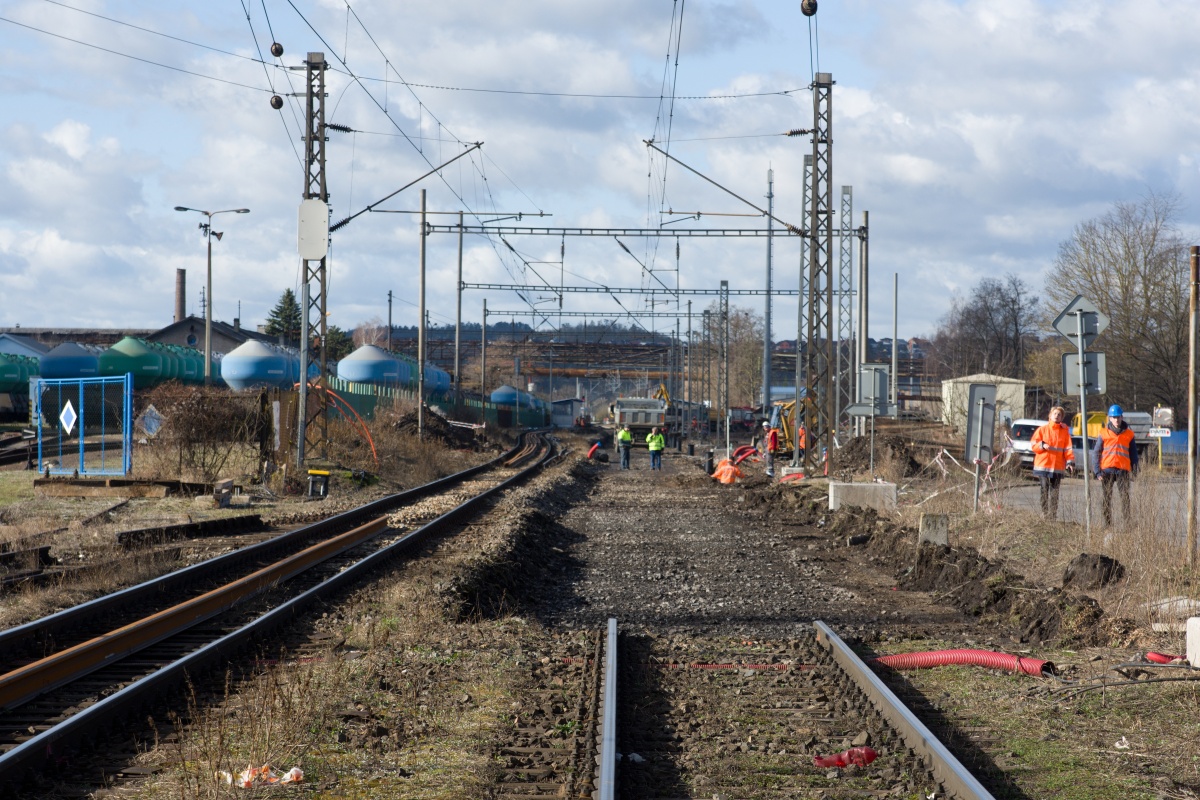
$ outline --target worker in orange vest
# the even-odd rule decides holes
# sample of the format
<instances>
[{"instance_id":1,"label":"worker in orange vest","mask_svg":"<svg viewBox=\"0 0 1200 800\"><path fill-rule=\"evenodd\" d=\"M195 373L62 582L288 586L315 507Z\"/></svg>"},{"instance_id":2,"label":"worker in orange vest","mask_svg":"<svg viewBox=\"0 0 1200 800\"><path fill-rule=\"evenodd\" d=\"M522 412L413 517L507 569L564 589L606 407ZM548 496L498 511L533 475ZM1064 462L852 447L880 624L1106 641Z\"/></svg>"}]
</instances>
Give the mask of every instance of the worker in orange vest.
<instances>
[{"instance_id":1,"label":"worker in orange vest","mask_svg":"<svg viewBox=\"0 0 1200 800\"><path fill-rule=\"evenodd\" d=\"M766 431L764 445L766 468L766 475L769 477L774 477L774 464L775 454L779 448L779 432L777 428L772 428L769 421L764 421L763 426Z\"/></svg>"},{"instance_id":2,"label":"worker in orange vest","mask_svg":"<svg viewBox=\"0 0 1200 800\"><path fill-rule=\"evenodd\" d=\"M1057 519L1060 483L1064 474L1073 474L1075 468L1070 429L1063 422L1065 411L1062 406L1055 406L1050 411L1047 423L1039 427L1032 436L1031 445L1034 456L1033 475L1039 479L1041 489L1040 498L1043 515L1048 519Z\"/></svg>"},{"instance_id":3,"label":"worker in orange vest","mask_svg":"<svg viewBox=\"0 0 1200 800\"><path fill-rule=\"evenodd\" d=\"M1130 522L1130 480L1138 465L1138 455L1133 432L1123 419L1123 408L1115 404L1109 407L1107 423L1097 438L1091 456L1091 464L1094 475L1102 482L1102 509L1105 526L1112 524L1112 491L1115 484L1121 494L1123 517L1126 524Z\"/></svg>"}]
</instances>

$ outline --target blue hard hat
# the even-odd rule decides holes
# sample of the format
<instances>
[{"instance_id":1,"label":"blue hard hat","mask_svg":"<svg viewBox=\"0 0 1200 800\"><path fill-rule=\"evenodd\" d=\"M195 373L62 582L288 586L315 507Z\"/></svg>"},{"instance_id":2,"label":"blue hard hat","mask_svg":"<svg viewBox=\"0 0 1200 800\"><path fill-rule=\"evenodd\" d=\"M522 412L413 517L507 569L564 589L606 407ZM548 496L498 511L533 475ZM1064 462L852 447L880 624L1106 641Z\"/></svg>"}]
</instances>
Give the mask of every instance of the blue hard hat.
<instances>
[{"instance_id":1,"label":"blue hard hat","mask_svg":"<svg viewBox=\"0 0 1200 800\"><path fill-rule=\"evenodd\" d=\"M1116 404L1112 404L1108 410L1108 416L1113 417L1123 417L1123 410L1121 406Z\"/></svg>"}]
</instances>

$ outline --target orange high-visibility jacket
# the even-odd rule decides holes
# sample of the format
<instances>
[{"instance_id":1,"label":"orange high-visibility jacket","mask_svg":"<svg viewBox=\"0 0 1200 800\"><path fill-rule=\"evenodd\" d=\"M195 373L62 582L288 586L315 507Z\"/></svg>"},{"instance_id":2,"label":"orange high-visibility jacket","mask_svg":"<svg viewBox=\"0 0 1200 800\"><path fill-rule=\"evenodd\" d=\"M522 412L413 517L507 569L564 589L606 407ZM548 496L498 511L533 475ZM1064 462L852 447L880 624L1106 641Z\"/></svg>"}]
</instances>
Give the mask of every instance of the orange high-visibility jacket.
<instances>
[{"instance_id":1,"label":"orange high-visibility jacket","mask_svg":"<svg viewBox=\"0 0 1200 800\"><path fill-rule=\"evenodd\" d=\"M1128 472L1132 470L1130 451L1135 437L1133 431L1127 427L1119 433L1113 431L1106 425L1101 431L1100 438L1103 443L1100 458L1099 469L1120 469Z\"/></svg>"},{"instance_id":2,"label":"orange high-visibility jacket","mask_svg":"<svg viewBox=\"0 0 1200 800\"><path fill-rule=\"evenodd\" d=\"M1075 458L1069 429L1064 423L1048 423L1038 428L1033 435L1031 442L1034 458L1034 470L1053 473L1063 473L1068 464L1073 466Z\"/></svg>"},{"instance_id":3,"label":"orange high-visibility jacket","mask_svg":"<svg viewBox=\"0 0 1200 800\"><path fill-rule=\"evenodd\" d=\"M777 429L773 428L768 430L766 441L766 451L772 453L777 452L779 448L779 433Z\"/></svg>"}]
</instances>

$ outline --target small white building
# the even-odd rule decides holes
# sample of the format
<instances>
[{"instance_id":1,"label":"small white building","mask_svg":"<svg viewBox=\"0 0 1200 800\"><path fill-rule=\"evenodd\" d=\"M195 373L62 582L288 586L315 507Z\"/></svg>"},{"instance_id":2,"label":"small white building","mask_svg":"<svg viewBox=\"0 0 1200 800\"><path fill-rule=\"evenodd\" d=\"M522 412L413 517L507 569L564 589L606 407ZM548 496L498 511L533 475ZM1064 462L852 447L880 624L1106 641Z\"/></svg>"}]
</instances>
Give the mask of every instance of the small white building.
<instances>
[{"instance_id":1,"label":"small white building","mask_svg":"<svg viewBox=\"0 0 1200 800\"><path fill-rule=\"evenodd\" d=\"M942 382L942 422L961 432L966 430L966 416L971 384L989 384L996 386L996 421L998 425L1024 417L1025 381L996 375L982 373L948 380Z\"/></svg>"},{"instance_id":2,"label":"small white building","mask_svg":"<svg viewBox=\"0 0 1200 800\"><path fill-rule=\"evenodd\" d=\"M585 415L587 411L586 401L580 398L571 398L567 399L552 401L552 424L556 427L567 428L575 426L577 420Z\"/></svg>"}]
</instances>

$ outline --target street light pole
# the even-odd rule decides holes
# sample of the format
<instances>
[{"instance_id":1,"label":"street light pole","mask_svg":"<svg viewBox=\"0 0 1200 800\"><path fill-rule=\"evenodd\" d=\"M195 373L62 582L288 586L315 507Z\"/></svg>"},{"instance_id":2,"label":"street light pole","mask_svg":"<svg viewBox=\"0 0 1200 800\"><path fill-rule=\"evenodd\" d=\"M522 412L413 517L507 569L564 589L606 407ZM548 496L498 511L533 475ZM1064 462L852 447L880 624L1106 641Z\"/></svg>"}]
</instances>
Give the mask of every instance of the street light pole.
<instances>
[{"instance_id":1,"label":"street light pole","mask_svg":"<svg viewBox=\"0 0 1200 800\"><path fill-rule=\"evenodd\" d=\"M192 211L205 215L207 222L199 224L207 240L207 266L205 316L204 369L204 385L209 388L212 384L212 308L213 304L212 287L212 248L211 243L213 234L212 227L212 217L219 214L226 213L248 214L250 209L230 209L211 212L198 209L180 206L175 206L174 210L183 212ZM217 233L218 239L222 235Z\"/></svg>"}]
</instances>

